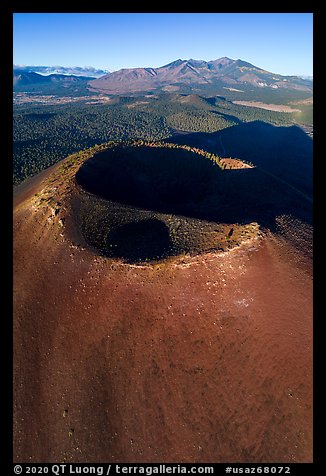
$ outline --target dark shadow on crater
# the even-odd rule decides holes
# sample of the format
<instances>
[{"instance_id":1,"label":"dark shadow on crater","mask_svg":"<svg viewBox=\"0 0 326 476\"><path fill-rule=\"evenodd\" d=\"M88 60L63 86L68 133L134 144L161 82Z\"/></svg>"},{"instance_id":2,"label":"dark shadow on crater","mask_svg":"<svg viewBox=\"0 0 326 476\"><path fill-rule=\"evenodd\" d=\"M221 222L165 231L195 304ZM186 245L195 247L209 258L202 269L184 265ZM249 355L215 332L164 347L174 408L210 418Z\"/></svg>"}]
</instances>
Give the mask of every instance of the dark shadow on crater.
<instances>
[{"instance_id":1,"label":"dark shadow on crater","mask_svg":"<svg viewBox=\"0 0 326 476\"><path fill-rule=\"evenodd\" d=\"M170 237L168 227L161 221L157 219L146 219L139 221L126 224L115 228L108 234L107 241L107 255L113 258L121 258L130 263L136 263L146 261L153 261L162 259L173 253L173 246Z\"/></svg>"},{"instance_id":2,"label":"dark shadow on crater","mask_svg":"<svg viewBox=\"0 0 326 476\"><path fill-rule=\"evenodd\" d=\"M166 213L183 214L191 216L200 216L202 212L200 211L208 196L212 195L218 187L219 178L222 173L218 166L208 159L181 148L169 149L165 147L124 147L111 149L98 153L84 163L76 175L77 182L83 189L104 199Z\"/></svg>"}]
</instances>

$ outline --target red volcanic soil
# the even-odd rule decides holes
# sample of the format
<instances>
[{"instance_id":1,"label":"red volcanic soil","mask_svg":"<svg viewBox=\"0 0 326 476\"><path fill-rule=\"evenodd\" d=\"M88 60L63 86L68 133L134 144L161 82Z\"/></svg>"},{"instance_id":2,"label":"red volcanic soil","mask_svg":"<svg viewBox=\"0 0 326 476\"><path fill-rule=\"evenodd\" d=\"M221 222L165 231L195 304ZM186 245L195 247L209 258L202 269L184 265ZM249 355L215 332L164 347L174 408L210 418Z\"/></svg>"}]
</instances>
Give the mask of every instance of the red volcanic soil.
<instances>
[{"instance_id":1,"label":"red volcanic soil","mask_svg":"<svg viewBox=\"0 0 326 476\"><path fill-rule=\"evenodd\" d=\"M42 187L35 181L22 201L17 193L14 214L14 456L15 462L284 462L312 462L312 261L299 253L284 239L271 234L250 241L228 252L212 252L193 257L175 257L160 263L140 266L98 256L80 241L72 242L66 232L71 219L67 208L63 227L49 207L36 208L33 193Z\"/></svg>"}]
</instances>

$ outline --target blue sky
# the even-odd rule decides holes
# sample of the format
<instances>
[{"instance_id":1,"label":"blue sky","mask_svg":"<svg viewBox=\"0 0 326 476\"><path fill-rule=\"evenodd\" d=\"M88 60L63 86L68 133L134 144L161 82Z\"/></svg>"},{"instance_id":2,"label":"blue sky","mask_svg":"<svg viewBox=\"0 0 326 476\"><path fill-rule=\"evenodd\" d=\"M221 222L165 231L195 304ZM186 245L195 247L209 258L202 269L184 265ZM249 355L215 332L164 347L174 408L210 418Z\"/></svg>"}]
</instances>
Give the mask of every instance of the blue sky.
<instances>
[{"instance_id":1,"label":"blue sky","mask_svg":"<svg viewBox=\"0 0 326 476\"><path fill-rule=\"evenodd\" d=\"M112 71L123 68L142 67L158 67L177 59L193 59L213 60L223 56L247 61L272 72L287 75L312 75L313 61L313 15L309 13L78 13L15 13L14 17L13 60L14 64L26 65L75 66L91 66Z\"/></svg>"}]
</instances>

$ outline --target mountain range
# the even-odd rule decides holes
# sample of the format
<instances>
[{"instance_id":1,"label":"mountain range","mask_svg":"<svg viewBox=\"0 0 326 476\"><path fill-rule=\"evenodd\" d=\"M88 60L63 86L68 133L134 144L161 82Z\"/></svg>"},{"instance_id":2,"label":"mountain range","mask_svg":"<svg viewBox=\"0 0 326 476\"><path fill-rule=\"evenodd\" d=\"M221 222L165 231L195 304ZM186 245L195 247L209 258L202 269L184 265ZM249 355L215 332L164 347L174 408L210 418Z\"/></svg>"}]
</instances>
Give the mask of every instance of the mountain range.
<instances>
[{"instance_id":1,"label":"mountain range","mask_svg":"<svg viewBox=\"0 0 326 476\"><path fill-rule=\"evenodd\" d=\"M92 68L81 68L51 67L45 66L14 68L13 75L13 84L16 91L32 90L36 92L58 90L58 87L62 91L77 87L85 92L97 92L115 95L126 94L139 94L168 92L210 94L219 94L226 89L237 92L264 91L278 90L312 94L313 84L311 80L296 76L284 76L270 72L239 59L235 60L225 57L209 61L191 59L187 60L178 59L161 67L155 67L122 69L95 77L105 71ZM61 71L61 73L43 74L50 71ZM79 74L68 74L68 71L75 71Z\"/></svg>"},{"instance_id":2,"label":"mountain range","mask_svg":"<svg viewBox=\"0 0 326 476\"><path fill-rule=\"evenodd\" d=\"M156 68L141 68L123 69L112 72L89 82L89 86L91 89L112 94L130 93L160 90L167 91L179 91L185 86L201 89L213 86L219 86L242 90L249 87L261 88L288 89L307 91L312 91L312 82L296 76L284 76L272 73L240 59L235 60L225 57L210 61L192 59L186 60L178 59L166 65Z\"/></svg>"},{"instance_id":3,"label":"mountain range","mask_svg":"<svg viewBox=\"0 0 326 476\"><path fill-rule=\"evenodd\" d=\"M69 84L70 83L86 82L95 78L90 77L69 75L57 74L43 75L33 72L27 72L19 70L14 70L13 75L13 86L22 86L36 84L42 84L57 83L57 82Z\"/></svg>"},{"instance_id":4,"label":"mountain range","mask_svg":"<svg viewBox=\"0 0 326 476\"><path fill-rule=\"evenodd\" d=\"M18 65L14 65L13 68L14 70L18 70L26 72L31 72L38 73L42 75L59 74L66 75L85 76L95 78L101 77L110 71L102 69L97 69L91 66L87 67L71 66L73 67L57 66L38 66Z\"/></svg>"}]
</instances>

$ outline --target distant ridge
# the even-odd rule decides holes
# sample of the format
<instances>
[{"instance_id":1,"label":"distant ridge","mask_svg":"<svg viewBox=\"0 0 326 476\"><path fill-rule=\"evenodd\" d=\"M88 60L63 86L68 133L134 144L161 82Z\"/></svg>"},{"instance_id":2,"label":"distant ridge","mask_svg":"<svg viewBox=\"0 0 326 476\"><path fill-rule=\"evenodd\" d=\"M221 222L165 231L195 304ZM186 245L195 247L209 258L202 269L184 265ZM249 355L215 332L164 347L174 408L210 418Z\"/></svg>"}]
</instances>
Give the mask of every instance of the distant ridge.
<instances>
[{"instance_id":1,"label":"distant ridge","mask_svg":"<svg viewBox=\"0 0 326 476\"><path fill-rule=\"evenodd\" d=\"M110 72L107 70L101 69L97 69L91 66L87 67L82 67L76 66L72 67L56 66L36 66L18 65L14 65L13 68L14 70L18 70L26 72L31 72L38 73L42 75L59 74L66 75L85 76L87 77L98 78Z\"/></svg>"},{"instance_id":2,"label":"distant ridge","mask_svg":"<svg viewBox=\"0 0 326 476\"><path fill-rule=\"evenodd\" d=\"M14 89L16 87L36 85L43 85L47 84L56 83L68 84L86 82L93 79L92 77L88 77L71 75L58 74L42 75L38 73L26 71L18 69L14 69L13 74L13 81Z\"/></svg>"}]
</instances>

